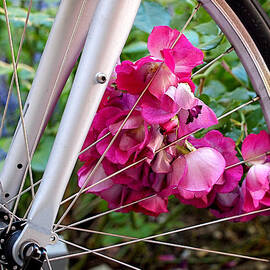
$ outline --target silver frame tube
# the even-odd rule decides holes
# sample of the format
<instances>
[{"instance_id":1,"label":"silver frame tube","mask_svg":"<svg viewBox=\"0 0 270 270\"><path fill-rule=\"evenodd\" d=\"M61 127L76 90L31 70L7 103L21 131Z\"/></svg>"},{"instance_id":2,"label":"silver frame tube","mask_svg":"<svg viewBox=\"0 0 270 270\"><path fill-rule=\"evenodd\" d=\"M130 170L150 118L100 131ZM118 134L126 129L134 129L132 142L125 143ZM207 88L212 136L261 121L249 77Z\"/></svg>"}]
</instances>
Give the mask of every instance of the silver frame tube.
<instances>
[{"instance_id":1,"label":"silver frame tube","mask_svg":"<svg viewBox=\"0 0 270 270\"><path fill-rule=\"evenodd\" d=\"M36 242L41 246L45 246L50 242L51 230L55 221L60 203L77 159L78 154L81 148L107 85L107 83L102 84L97 81L96 74L101 73L106 74L107 82L118 59L122 50L134 21L141 0L100 0L96 9L87 37L85 45L71 91L50 156L40 187L37 193L28 217L28 221L24 229L15 244L13 250L13 256L19 260L18 256L21 246L26 242Z\"/></svg>"},{"instance_id":2,"label":"silver frame tube","mask_svg":"<svg viewBox=\"0 0 270 270\"><path fill-rule=\"evenodd\" d=\"M96 8L98 0L63 0L60 6L43 54L34 80L24 107L24 118L29 146L30 156L32 156L54 108L65 84L78 57L83 47L93 14ZM0 180L2 187L2 196L0 200L2 204L9 199L17 195L21 183L24 177L27 172L28 164L27 154L21 122L19 122L3 168L0 176ZM17 167L18 163L22 165L22 169ZM12 202L8 207L12 208Z\"/></svg>"}]
</instances>

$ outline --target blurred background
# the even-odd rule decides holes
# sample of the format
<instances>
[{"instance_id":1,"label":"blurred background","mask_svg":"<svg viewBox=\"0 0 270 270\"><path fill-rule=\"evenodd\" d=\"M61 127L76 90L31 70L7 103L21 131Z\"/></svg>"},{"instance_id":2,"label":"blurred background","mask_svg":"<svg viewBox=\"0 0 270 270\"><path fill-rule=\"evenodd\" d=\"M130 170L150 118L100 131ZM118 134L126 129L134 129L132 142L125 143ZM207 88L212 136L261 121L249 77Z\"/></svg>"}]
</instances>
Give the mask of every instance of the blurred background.
<instances>
[{"instance_id":1,"label":"blurred background","mask_svg":"<svg viewBox=\"0 0 270 270\"><path fill-rule=\"evenodd\" d=\"M160 240L198 247L268 258L270 254L270 219L266 217L258 217L247 223L237 223L227 222L179 234L174 234ZM211 255L204 252L196 252L143 243L139 243L121 248L110 249L106 254L136 266L145 269L214 269L270 269L268 264L221 256ZM203 73L194 77L194 82L197 86L196 95L214 110L218 116L256 96L245 71L234 52L221 59ZM142 237L211 220L214 218L207 209L199 209L181 204L175 199L170 199L169 204L170 212L155 218L135 213L113 213L85 224L81 227L90 229L136 237ZM168 25L180 31L196 4L194 0L159 0L153 1L143 0L132 30L120 59L134 61L148 54L147 45L148 36L155 25ZM52 0L34 0L26 36L21 55L18 70L22 98L24 102L29 90L58 7L60 1ZM201 9L196 15L184 33L193 44L205 52L205 63L210 61L228 49L231 45L205 11ZM224 135L234 139L240 156L241 141L245 138L247 133L257 133L261 130L266 128L260 106L257 104L246 107L221 121L215 128L220 130ZM53 143L76 70L75 66L56 107L55 111L41 140L32 162L32 167L35 180L39 180L42 176ZM1 2L0 11L0 121L5 105L9 86L12 75L12 69L11 58L3 7ZM66 224L107 210L107 203L94 195L86 194L81 197L66 219ZM14 88L9 105L2 136L0 140L0 168L1 168L14 132L19 116L18 102L16 92ZM25 0L7 1L15 50L17 52L23 28L29 2ZM114 244L123 241L119 238L71 231L65 231L63 235L65 239L92 248ZM101 259L94 254L70 260L70 269L74 270L83 269L94 269L98 270L115 269L123 269L117 264ZM65 196L69 196L78 190L76 171L80 166L79 161ZM269 15L270 13L270 0L259 0ZM22 205L28 205L30 201L30 194L22 196ZM20 207L18 215L23 215L25 208ZM204 131L196 136L201 136L208 131ZM65 210L65 205L60 212Z\"/></svg>"}]
</instances>

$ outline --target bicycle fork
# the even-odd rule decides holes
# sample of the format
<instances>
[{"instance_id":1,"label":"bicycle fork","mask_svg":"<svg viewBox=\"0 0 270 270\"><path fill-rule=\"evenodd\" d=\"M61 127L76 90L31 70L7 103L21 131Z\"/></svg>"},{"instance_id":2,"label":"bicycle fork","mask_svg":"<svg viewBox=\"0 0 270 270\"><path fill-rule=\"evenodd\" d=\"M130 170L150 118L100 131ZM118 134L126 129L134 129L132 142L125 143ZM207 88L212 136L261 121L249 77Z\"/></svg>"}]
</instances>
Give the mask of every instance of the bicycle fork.
<instances>
[{"instance_id":1,"label":"bicycle fork","mask_svg":"<svg viewBox=\"0 0 270 270\"><path fill-rule=\"evenodd\" d=\"M70 94L48 162L40 185L27 218L26 223L16 240L12 248L13 258L18 265L23 265L22 248L33 242L42 247L54 242L55 235L52 239L52 230L62 198L82 146L107 85L108 81L130 31L141 0L64 0L61 4L36 76L24 108L24 117L28 138L30 153L31 157L34 151L67 79L84 44L84 47L78 68ZM16 195L20 187L20 183L26 174L28 165L21 122L19 123L0 178L2 191L1 203L6 204L8 200ZM8 203L8 208L12 207L13 203Z\"/></svg>"}]
</instances>

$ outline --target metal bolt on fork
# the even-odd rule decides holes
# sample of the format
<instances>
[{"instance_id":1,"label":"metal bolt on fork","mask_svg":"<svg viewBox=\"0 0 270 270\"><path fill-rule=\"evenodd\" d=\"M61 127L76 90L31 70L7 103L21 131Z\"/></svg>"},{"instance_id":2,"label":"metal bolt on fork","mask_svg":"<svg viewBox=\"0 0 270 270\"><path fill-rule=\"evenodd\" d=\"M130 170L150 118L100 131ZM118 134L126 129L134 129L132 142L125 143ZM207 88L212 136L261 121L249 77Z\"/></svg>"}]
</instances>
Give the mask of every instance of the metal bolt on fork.
<instances>
[{"instance_id":1,"label":"metal bolt on fork","mask_svg":"<svg viewBox=\"0 0 270 270\"><path fill-rule=\"evenodd\" d=\"M107 81L107 77L106 74L105 74L101 72L100 72L96 74L96 82L102 84L103 84Z\"/></svg>"}]
</instances>

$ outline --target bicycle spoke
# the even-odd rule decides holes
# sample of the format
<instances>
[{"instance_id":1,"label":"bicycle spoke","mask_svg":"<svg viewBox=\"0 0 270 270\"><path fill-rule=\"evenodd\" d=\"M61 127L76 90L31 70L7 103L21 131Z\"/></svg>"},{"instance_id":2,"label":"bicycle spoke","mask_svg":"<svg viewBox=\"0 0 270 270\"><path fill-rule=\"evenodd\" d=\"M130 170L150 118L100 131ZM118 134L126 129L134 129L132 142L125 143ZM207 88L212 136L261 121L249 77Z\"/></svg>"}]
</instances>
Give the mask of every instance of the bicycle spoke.
<instances>
[{"instance_id":1,"label":"bicycle spoke","mask_svg":"<svg viewBox=\"0 0 270 270\"><path fill-rule=\"evenodd\" d=\"M235 48L231 47L230 48L220 55L204 66L197 71L193 74L192 73L191 78L193 78L197 75L201 73L210 67L219 60L225 56L235 50L233 49Z\"/></svg>"},{"instance_id":2,"label":"bicycle spoke","mask_svg":"<svg viewBox=\"0 0 270 270\"><path fill-rule=\"evenodd\" d=\"M201 248L171 243L169 243L158 241L151 241L152 243L173 247L195 251L201 251L214 254L233 257L263 262L270 262L268 259L259 258L240 254L230 253L219 251ZM109 246L92 250L90 250L78 253L51 258L50 260L53 261L64 259L71 258L84 255L95 252L100 251L108 250L113 248L117 248L123 246L125 246L131 244L135 242L140 242L146 239L138 239L136 240L122 243Z\"/></svg>"},{"instance_id":3,"label":"bicycle spoke","mask_svg":"<svg viewBox=\"0 0 270 270\"><path fill-rule=\"evenodd\" d=\"M112 133L109 132L103 136L87 147L80 152L79 152L78 156L79 155L85 152L94 146Z\"/></svg>"},{"instance_id":4,"label":"bicycle spoke","mask_svg":"<svg viewBox=\"0 0 270 270\"><path fill-rule=\"evenodd\" d=\"M11 211L2 204L0 204L0 210L2 207L3 210L12 216L21 221L21 220L25 220L23 219L22 219L17 216Z\"/></svg>"},{"instance_id":5,"label":"bicycle spoke","mask_svg":"<svg viewBox=\"0 0 270 270\"><path fill-rule=\"evenodd\" d=\"M100 217L122 209L133 205L148 199L154 198L158 194L154 194L147 197L133 202L104 212L88 218L77 222L69 225L68 226L60 225L59 226L67 228L75 226L92 220ZM266 155L270 154L270 151L267 152L256 156L255 156L246 160L240 161L234 164L225 167L225 170L227 170L240 165L257 159ZM66 229L63 228L55 231L57 233L62 231ZM112 177L111 175L110 177Z\"/></svg>"},{"instance_id":6,"label":"bicycle spoke","mask_svg":"<svg viewBox=\"0 0 270 270\"><path fill-rule=\"evenodd\" d=\"M67 240L59 239L60 241L64 243L78 248L83 250L87 251L96 255L104 258L117 263L125 266L131 269L140 270L139 268L135 267L118 260L111 257L105 255L101 253L96 252L92 250L88 249L84 247L68 241Z\"/></svg>"},{"instance_id":7,"label":"bicycle spoke","mask_svg":"<svg viewBox=\"0 0 270 270\"><path fill-rule=\"evenodd\" d=\"M102 213L96 215L80 221L74 223L68 226L75 226L89 221L100 217L108 214L122 209L126 207L131 206L137 203L147 200L151 198L153 198L158 195L156 194L149 196L145 198L141 199L117 208L112 209ZM64 230L65 229L58 229L57 231L55 227L54 232L56 232L57 233ZM62 226L60 223L58 226Z\"/></svg>"},{"instance_id":8,"label":"bicycle spoke","mask_svg":"<svg viewBox=\"0 0 270 270\"><path fill-rule=\"evenodd\" d=\"M191 78L192 78L197 75L201 73L210 67L215 63L226 55L235 50L233 49L235 48L231 47L230 48L220 55L204 66L193 74L192 74ZM80 152L79 152L78 156L79 155L85 152L94 146L105 138L110 135L110 132L109 132L94 142L90 145L88 146Z\"/></svg>"},{"instance_id":9,"label":"bicycle spoke","mask_svg":"<svg viewBox=\"0 0 270 270\"><path fill-rule=\"evenodd\" d=\"M32 196L34 199L34 194L35 194L33 186L33 178L31 166L31 162L30 153L26 130L24 120L22 102L20 92L17 69L16 65L13 42L11 35L11 31L8 14L6 2L6 0L3 0L3 4L5 13L5 17L7 25L8 34L11 53L12 59L12 64L14 72L15 82L17 93L20 113L23 132L25 143L28 163L27 168L29 172L30 179L31 185L31 190ZM20 195L16 200L15 205L13 211L14 215L16 213L18 205L20 199ZM22 190L23 186L24 186L25 178L22 182L19 191L19 195ZM10 230L13 220L13 216L12 216L8 227L8 231Z\"/></svg>"},{"instance_id":10,"label":"bicycle spoke","mask_svg":"<svg viewBox=\"0 0 270 270\"><path fill-rule=\"evenodd\" d=\"M6 202L5 201L4 205L8 205L9 203L13 201L17 198L18 198L19 194L10 199ZM22 195L28 192L31 188L32 187L29 187L25 189L21 192L21 196ZM42 179L38 180L38 181L34 183L33 187L34 187L41 183Z\"/></svg>"},{"instance_id":11,"label":"bicycle spoke","mask_svg":"<svg viewBox=\"0 0 270 270\"><path fill-rule=\"evenodd\" d=\"M16 61L16 67L17 69L18 65L22 49L23 43L25 38L26 30L28 23L31 10L32 6L32 0L30 0L27 12L26 19L24 25L23 32L21 37L18 51ZM14 83L15 75L15 73L13 72L9 88L5 106L2 117L0 127L0 138L2 135L2 133L6 116L9 103L13 87Z\"/></svg>"},{"instance_id":12,"label":"bicycle spoke","mask_svg":"<svg viewBox=\"0 0 270 270\"><path fill-rule=\"evenodd\" d=\"M50 262L48 256L47 252L45 252L46 260L49 270L53 270Z\"/></svg>"}]
</instances>

